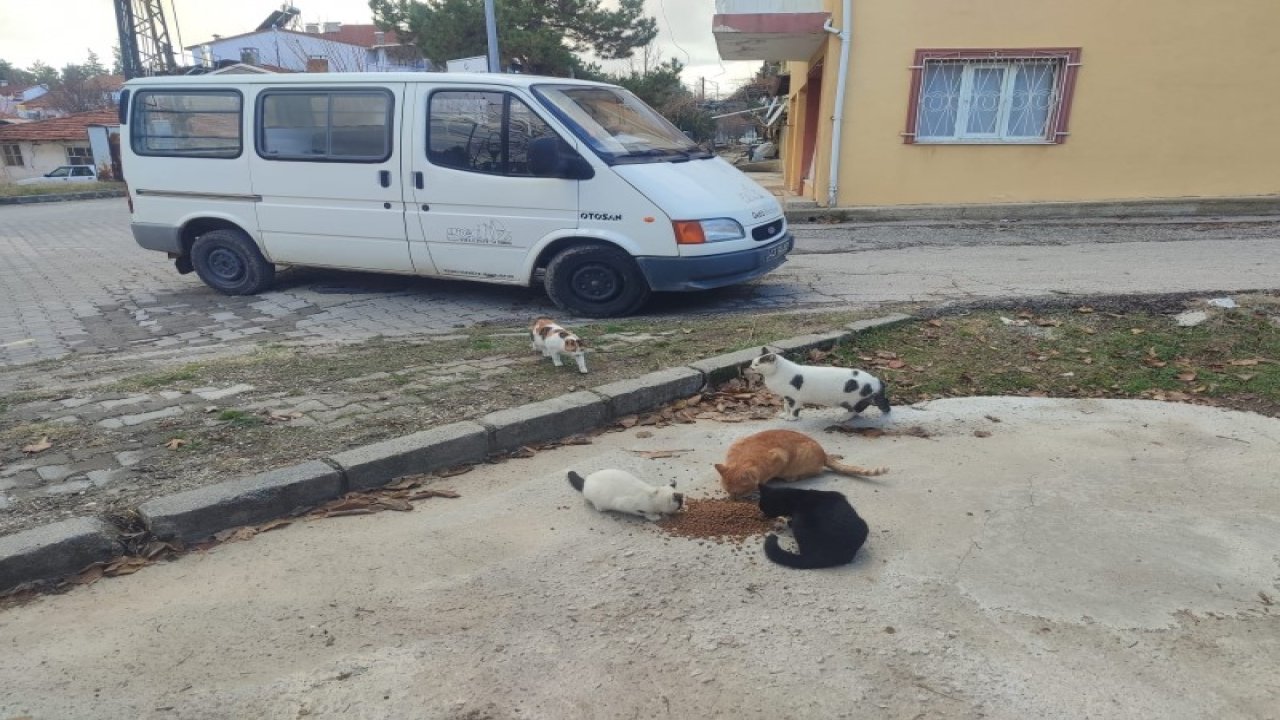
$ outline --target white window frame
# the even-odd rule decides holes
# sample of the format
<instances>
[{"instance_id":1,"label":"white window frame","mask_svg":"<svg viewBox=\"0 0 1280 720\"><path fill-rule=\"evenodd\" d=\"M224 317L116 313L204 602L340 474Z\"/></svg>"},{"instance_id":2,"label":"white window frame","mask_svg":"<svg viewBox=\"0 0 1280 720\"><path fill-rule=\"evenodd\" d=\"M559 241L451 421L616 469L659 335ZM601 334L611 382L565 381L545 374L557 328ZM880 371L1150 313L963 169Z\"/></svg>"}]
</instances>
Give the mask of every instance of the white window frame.
<instances>
[{"instance_id":1,"label":"white window frame","mask_svg":"<svg viewBox=\"0 0 1280 720\"><path fill-rule=\"evenodd\" d=\"M22 152L21 144L13 143L6 143L0 146L0 157L6 167L25 167L25 161Z\"/></svg>"},{"instance_id":2,"label":"white window frame","mask_svg":"<svg viewBox=\"0 0 1280 720\"><path fill-rule=\"evenodd\" d=\"M94 165L92 151L91 147L85 146L65 146L65 153L69 165ZM80 162L72 156L73 151L84 151L76 153L77 157L83 157L84 161Z\"/></svg>"},{"instance_id":3,"label":"white window frame","mask_svg":"<svg viewBox=\"0 0 1280 720\"><path fill-rule=\"evenodd\" d=\"M944 60L928 60L923 72L927 78L928 64L960 64L962 68L956 116L952 135L932 136L915 135L915 142L919 144L963 144L967 143L1012 144L1053 144L1054 140L1049 135L1054 125L1053 118L1060 109L1062 98L1057 90L1063 66L1061 62L1049 59L1044 60L1028 58L1001 62L980 59L952 61ZM1032 63L1052 65L1054 74L1051 86L1053 90L1053 105L1050 110L1047 133L1035 136L1007 136L1010 110L1013 102L1013 91L1016 73L1021 71L1020 66ZM997 112L996 133L968 132L969 117L973 102L972 91L976 69L999 69L1003 71L1000 92L1000 104ZM924 88L922 84L921 97L916 99L917 104L923 102ZM917 123L922 115L917 114Z\"/></svg>"}]
</instances>

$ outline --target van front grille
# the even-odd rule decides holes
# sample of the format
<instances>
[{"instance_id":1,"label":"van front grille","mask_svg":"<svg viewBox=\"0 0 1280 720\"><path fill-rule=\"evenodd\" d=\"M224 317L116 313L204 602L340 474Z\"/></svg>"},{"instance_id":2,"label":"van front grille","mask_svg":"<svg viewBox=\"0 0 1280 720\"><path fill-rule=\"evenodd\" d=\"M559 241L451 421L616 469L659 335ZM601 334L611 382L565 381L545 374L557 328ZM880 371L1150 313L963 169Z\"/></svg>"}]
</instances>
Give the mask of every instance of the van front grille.
<instances>
[{"instance_id":1,"label":"van front grille","mask_svg":"<svg viewBox=\"0 0 1280 720\"><path fill-rule=\"evenodd\" d=\"M752 236L755 241L763 241L772 239L780 235L785 228L785 218L778 218L778 219L763 225L757 226L752 229Z\"/></svg>"}]
</instances>

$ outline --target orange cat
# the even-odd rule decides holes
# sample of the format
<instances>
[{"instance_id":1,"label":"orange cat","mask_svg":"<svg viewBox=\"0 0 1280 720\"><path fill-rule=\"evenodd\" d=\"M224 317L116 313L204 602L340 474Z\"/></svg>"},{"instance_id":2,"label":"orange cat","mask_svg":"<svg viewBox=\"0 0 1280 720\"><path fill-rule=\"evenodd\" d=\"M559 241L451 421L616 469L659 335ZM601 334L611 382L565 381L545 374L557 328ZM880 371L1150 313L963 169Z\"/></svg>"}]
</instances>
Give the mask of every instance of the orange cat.
<instances>
[{"instance_id":1,"label":"orange cat","mask_svg":"<svg viewBox=\"0 0 1280 720\"><path fill-rule=\"evenodd\" d=\"M738 440L730 446L725 464L715 464L724 488L732 496L740 496L756 491L760 486L774 478L790 481L816 476L827 468L841 474L853 476L877 476L888 472L888 468L864 468L836 462L841 456L828 455L818 442L804 434L787 430L767 430Z\"/></svg>"}]
</instances>

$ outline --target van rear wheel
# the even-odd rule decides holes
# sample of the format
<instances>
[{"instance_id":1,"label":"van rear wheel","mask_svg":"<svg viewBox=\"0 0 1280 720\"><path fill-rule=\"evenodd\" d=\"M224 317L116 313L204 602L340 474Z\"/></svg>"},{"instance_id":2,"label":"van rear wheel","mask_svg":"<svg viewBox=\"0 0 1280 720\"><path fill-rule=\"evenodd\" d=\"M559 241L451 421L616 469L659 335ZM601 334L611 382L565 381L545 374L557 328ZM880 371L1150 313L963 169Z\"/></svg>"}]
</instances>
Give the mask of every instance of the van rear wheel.
<instances>
[{"instance_id":1,"label":"van rear wheel","mask_svg":"<svg viewBox=\"0 0 1280 720\"><path fill-rule=\"evenodd\" d=\"M191 250L191 262L200 279L211 288L228 295L253 295L269 288L275 279L275 266L264 258L250 237L238 229L219 229L201 235L194 243Z\"/></svg>"},{"instance_id":2,"label":"van rear wheel","mask_svg":"<svg viewBox=\"0 0 1280 720\"><path fill-rule=\"evenodd\" d=\"M560 308L575 315L590 317L613 317L629 315L637 311L650 297L650 287L633 259L621 249L600 245L579 245L564 250L553 258L547 268L545 282L546 291L551 300Z\"/></svg>"}]
</instances>

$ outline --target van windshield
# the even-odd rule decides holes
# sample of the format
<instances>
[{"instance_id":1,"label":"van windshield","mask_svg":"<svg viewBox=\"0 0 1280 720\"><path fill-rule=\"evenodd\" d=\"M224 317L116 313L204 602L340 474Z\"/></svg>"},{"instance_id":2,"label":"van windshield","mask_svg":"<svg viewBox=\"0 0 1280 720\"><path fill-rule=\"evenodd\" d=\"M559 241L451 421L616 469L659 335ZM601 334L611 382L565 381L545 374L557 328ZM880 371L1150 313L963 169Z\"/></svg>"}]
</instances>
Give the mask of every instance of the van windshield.
<instances>
[{"instance_id":1,"label":"van windshield","mask_svg":"<svg viewBox=\"0 0 1280 720\"><path fill-rule=\"evenodd\" d=\"M656 162L677 162L711 157L680 130L634 95L622 88L560 85L540 85L533 89L573 131L609 164Z\"/></svg>"}]
</instances>

